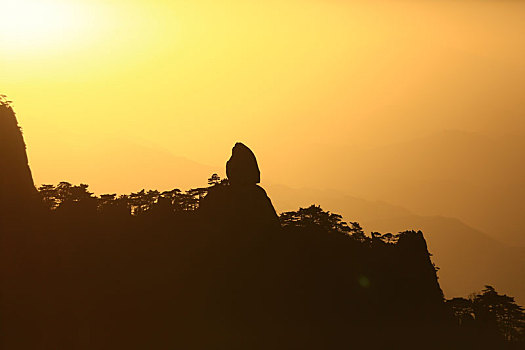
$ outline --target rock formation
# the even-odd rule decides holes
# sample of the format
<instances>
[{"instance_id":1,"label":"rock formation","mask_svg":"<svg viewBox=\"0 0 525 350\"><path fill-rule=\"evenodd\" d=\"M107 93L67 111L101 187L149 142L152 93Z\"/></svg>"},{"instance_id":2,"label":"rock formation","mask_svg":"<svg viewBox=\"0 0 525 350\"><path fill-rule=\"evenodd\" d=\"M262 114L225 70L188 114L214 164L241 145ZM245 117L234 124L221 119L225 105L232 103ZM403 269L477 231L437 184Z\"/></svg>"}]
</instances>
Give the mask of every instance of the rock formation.
<instances>
[{"instance_id":1,"label":"rock formation","mask_svg":"<svg viewBox=\"0 0 525 350\"><path fill-rule=\"evenodd\" d=\"M40 299L28 291L39 289L39 297L47 281L39 280L39 276L45 275L40 268L43 264L42 253L47 251L43 237L47 236L36 229L42 222L36 214L38 206L38 195L34 185L28 162L24 140L13 110L0 94L0 282L2 286L0 293L0 324L0 348L42 348L38 345L19 346L10 340L18 341L23 338L33 338L35 333L30 325L35 319L39 319Z\"/></svg>"},{"instance_id":2,"label":"rock formation","mask_svg":"<svg viewBox=\"0 0 525 350\"><path fill-rule=\"evenodd\" d=\"M238 185L255 185L260 183L260 171L254 154L248 147L241 143L236 143L232 150L232 157L227 161L226 168L226 173L230 184Z\"/></svg>"},{"instance_id":3,"label":"rock formation","mask_svg":"<svg viewBox=\"0 0 525 350\"><path fill-rule=\"evenodd\" d=\"M260 181L260 171L254 154L248 147L241 143L236 143L232 150L232 154L226 165L226 170L229 184L225 185L217 185L211 188L208 194L202 201L200 211L205 218L213 223L219 223L228 227L233 227L258 229L266 227L274 227L279 226L279 222L278 217L274 208L264 189L257 185Z\"/></svg>"},{"instance_id":4,"label":"rock formation","mask_svg":"<svg viewBox=\"0 0 525 350\"><path fill-rule=\"evenodd\" d=\"M26 209L36 202L37 195L29 165L22 133L13 110L7 102L0 100L0 207L2 216L6 217L11 213Z\"/></svg>"}]
</instances>

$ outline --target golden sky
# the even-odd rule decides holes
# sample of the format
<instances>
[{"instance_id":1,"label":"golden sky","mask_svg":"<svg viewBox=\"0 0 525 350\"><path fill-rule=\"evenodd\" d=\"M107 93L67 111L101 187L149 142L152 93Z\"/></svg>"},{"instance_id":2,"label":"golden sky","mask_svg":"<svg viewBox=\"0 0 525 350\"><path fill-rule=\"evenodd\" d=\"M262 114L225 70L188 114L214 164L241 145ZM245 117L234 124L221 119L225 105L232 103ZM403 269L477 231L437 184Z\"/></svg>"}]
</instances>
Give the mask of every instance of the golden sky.
<instances>
[{"instance_id":1,"label":"golden sky","mask_svg":"<svg viewBox=\"0 0 525 350\"><path fill-rule=\"evenodd\" d=\"M152 1L147 0L0 0L0 91L12 99L25 135L36 183L55 183L61 180L89 183L96 192L127 192L145 187L167 188L203 185L210 171L221 171L235 141L243 141L254 150L260 162L264 181L286 185L341 189L362 196L407 205L433 196L432 191L412 187L409 176L394 183L382 181L390 188L381 188L365 173L355 177L355 172L399 173L392 154L388 168L378 166L386 160L369 155L371 151L453 130L474 137L487 137L485 154L467 153L480 165L488 152L496 159L505 158L504 171L474 184L491 195L482 200L494 200L498 192L523 183L513 178L505 185L507 170L521 176L524 167L502 145L500 153L489 145L502 138L521 139L525 133L525 44L525 1L378 1L300 0L259 1L233 0ZM472 180L432 169L428 183L450 183L451 192ZM414 208L430 214L459 215L445 204L435 207L424 203ZM405 203L398 198L407 192ZM432 147L442 148L438 140ZM439 203L451 200L446 196Z\"/></svg>"}]
</instances>

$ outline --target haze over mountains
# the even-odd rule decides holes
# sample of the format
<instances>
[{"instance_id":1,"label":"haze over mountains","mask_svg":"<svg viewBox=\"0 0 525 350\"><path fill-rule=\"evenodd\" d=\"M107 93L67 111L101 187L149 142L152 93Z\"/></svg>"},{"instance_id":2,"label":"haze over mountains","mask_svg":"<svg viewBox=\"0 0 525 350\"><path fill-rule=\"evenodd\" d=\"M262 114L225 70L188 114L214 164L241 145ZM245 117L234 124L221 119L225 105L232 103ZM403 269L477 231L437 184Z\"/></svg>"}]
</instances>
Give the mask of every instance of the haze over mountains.
<instances>
[{"instance_id":1,"label":"haze over mountains","mask_svg":"<svg viewBox=\"0 0 525 350\"><path fill-rule=\"evenodd\" d=\"M319 204L323 208L343 215L346 221L358 221L367 233L376 231L383 233L391 232L395 233L410 229L423 231L434 263L440 268L438 274L441 286L447 298L464 295L480 289L486 284L495 284L505 293L515 296L520 303L525 302L525 273L523 269L525 265L525 248L509 246L469 226L457 219L443 216L423 216L415 214L404 208L379 201L370 201L333 191L309 189L294 189L280 185L268 186L268 192L275 204L278 211L294 210L299 206L305 207L311 203Z\"/></svg>"},{"instance_id":2,"label":"haze over mountains","mask_svg":"<svg viewBox=\"0 0 525 350\"><path fill-rule=\"evenodd\" d=\"M335 147L325 147L322 157L310 157L309 161L294 162L293 174L304 174L294 182L288 176L288 181L278 181L283 184L294 184L298 187L309 187L341 190L361 198L384 201L401 206L421 215L443 215L458 218L471 226L486 232L496 238L511 244L525 245L523 230L525 226L525 206L522 200L525 195L525 142L522 138L509 136L489 136L461 131L445 131L433 134L375 148ZM305 156L309 153L305 148Z\"/></svg>"},{"instance_id":3,"label":"haze over mountains","mask_svg":"<svg viewBox=\"0 0 525 350\"><path fill-rule=\"evenodd\" d=\"M521 199L524 195L525 168L520 160L525 159L523 141L516 137L497 137L459 131L444 131L435 134L377 148L327 148L323 157L309 157L308 147L300 154L284 163L283 158L275 160L262 154L265 164L264 176L269 195L278 211L294 210L315 203L327 210L342 214L346 221L359 221L366 231L395 232L408 229L420 229L425 232L434 261L440 268L440 281L447 296L464 295L481 288L484 284L492 283L523 303L525 299L525 260L523 227L525 227L524 205ZM209 166L180 157L151 145L145 146L130 142L112 142L104 152L91 152L88 147L79 148L75 159L67 159L61 156L60 148L46 160L55 164L54 172L41 173L38 162L31 162L37 183L56 183L63 180L75 183L86 182L97 193L127 193L145 188L162 190L203 186L211 173L216 172L224 176L223 166ZM96 176L88 175L87 166L100 169Z\"/></svg>"},{"instance_id":4,"label":"haze over mountains","mask_svg":"<svg viewBox=\"0 0 525 350\"><path fill-rule=\"evenodd\" d=\"M523 200L525 193L525 167L522 161L525 157L525 142L517 137L494 137L459 131L444 131L432 135L373 149L351 151L348 157L354 165L353 170L344 164L342 151L328 150L324 159L312 158L312 169L307 176L327 177L328 172L334 174L332 182L323 186L324 190L301 189L295 190L281 186L269 187L269 192L276 204L278 210L292 210L299 205L304 206L314 202L331 211L342 214L345 220L360 222L366 231L397 232L408 229L420 229L424 231L435 263L440 267L440 282L448 297L467 294L487 283L493 283L521 301L525 301L525 237L523 229L525 225L525 207ZM345 186L343 191L335 189L336 183Z\"/></svg>"},{"instance_id":5,"label":"haze over mountains","mask_svg":"<svg viewBox=\"0 0 525 350\"><path fill-rule=\"evenodd\" d=\"M403 207L421 215L440 215L455 217L501 241L514 245L525 246L523 230L525 226L525 205L522 200L525 195L525 140L516 136L492 136L455 130L441 132L375 148L350 145L351 140L337 147L312 143L304 145L300 153L294 148L268 151L269 146L253 147L266 166L264 173L265 182L299 188L331 189L369 200L380 200ZM52 154L31 156L40 144L29 144L28 149L36 183L51 183L63 180L88 183L95 192L125 193L146 188L166 189L204 186L207 178L214 172L224 175L223 165L207 165L171 153L168 149L149 144L145 145L124 139L95 137L94 142L104 146L93 150L87 145L79 146L74 143L75 136L56 135L49 141L55 143ZM72 148L78 156L73 158L67 156Z\"/></svg>"},{"instance_id":6,"label":"haze over mountains","mask_svg":"<svg viewBox=\"0 0 525 350\"><path fill-rule=\"evenodd\" d=\"M217 172L218 167L208 166L174 154L166 150L150 145L145 145L127 140L101 137L94 140L95 143L104 144L104 148L93 149L86 145L79 146L74 143L74 136L49 140L56 145L56 152L47 155L45 159L41 158L33 158L31 164L35 174L35 183L40 184L50 184L65 181L77 184L82 183L89 184L91 190L97 193L127 193L147 189L170 190L174 188L186 189L205 185L207 179L213 172ZM68 147L68 151L74 150L76 156L71 159L63 149ZM29 154L34 146L28 145Z\"/></svg>"}]
</instances>

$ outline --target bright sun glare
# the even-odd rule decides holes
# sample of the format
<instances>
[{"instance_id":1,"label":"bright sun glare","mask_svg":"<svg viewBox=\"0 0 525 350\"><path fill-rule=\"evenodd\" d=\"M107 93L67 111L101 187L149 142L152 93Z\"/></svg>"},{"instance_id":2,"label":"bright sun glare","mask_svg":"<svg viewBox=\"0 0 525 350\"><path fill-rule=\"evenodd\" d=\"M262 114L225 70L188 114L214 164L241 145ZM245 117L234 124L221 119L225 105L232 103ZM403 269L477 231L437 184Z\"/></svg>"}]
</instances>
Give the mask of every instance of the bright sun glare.
<instances>
[{"instance_id":1,"label":"bright sun glare","mask_svg":"<svg viewBox=\"0 0 525 350\"><path fill-rule=\"evenodd\" d=\"M57 45L62 45L78 36L82 31L86 29L87 16L79 7L65 1L59 0L0 0L0 42L2 51L11 50L27 50L56 48Z\"/></svg>"}]
</instances>

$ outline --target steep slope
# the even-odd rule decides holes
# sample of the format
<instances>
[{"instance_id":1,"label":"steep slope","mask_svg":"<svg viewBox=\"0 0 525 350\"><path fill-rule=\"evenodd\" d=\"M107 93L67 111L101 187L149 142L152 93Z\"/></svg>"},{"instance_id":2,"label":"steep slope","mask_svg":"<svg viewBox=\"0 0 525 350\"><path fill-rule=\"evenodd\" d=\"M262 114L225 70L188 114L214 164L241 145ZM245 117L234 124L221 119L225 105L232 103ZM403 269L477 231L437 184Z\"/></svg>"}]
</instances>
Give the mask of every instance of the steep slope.
<instances>
[{"instance_id":1,"label":"steep slope","mask_svg":"<svg viewBox=\"0 0 525 350\"><path fill-rule=\"evenodd\" d=\"M440 283L446 296L451 297L460 295L464 296L481 289L485 284L493 284L503 292L516 297L520 303L525 304L525 252L523 248L510 246L498 241L484 233L467 225L458 219L439 216L425 216L417 215L401 207L378 201L370 201L328 190L302 189L294 189L279 185L267 186L269 195L273 198L278 212L286 211L308 206L313 203L320 204L323 208L343 215L345 221L358 221L367 232L377 231L383 233L390 232L394 233L407 230L423 230L429 249L433 255L432 259L440 269L439 273Z\"/></svg>"},{"instance_id":2,"label":"steep slope","mask_svg":"<svg viewBox=\"0 0 525 350\"><path fill-rule=\"evenodd\" d=\"M458 219L436 216L420 216L413 215L403 217L365 221L362 223L367 230L385 232L396 232L408 229L415 229L422 230L428 243L429 250L433 255L432 259L439 268L440 283L447 297L464 296L479 290L486 284L497 286L498 290L515 297L521 304L525 304L525 249L508 246L463 223Z\"/></svg>"},{"instance_id":3,"label":"steep slope","mask_svg":"<svg viewBox=\"0 0 525 350\"><path fill-rule=\"evenodd\" d=\"M11 212L27 207L35 203L36 193L31 172L28 163L25 144L23 139L22 132L18 124L14 111L7 103L0 100L0 206L2 206L2 213Z\"/></svg>"}]
</instances>

